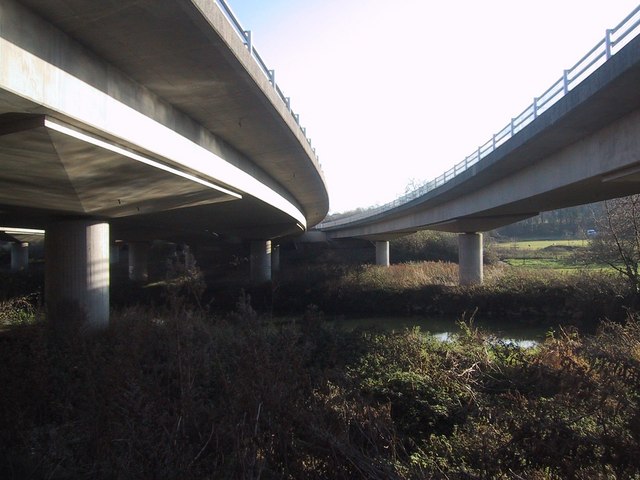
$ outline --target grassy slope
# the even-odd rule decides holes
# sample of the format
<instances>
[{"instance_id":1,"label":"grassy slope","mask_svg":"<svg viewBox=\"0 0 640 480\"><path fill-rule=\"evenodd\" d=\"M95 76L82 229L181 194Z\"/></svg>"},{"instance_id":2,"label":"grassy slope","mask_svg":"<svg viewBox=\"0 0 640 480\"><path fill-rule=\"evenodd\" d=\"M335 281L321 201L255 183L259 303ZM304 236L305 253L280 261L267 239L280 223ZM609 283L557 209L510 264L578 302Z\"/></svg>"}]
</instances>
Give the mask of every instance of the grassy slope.
<instances>
[{"instance_id":1,"label":"grassy slope","mask_svg":"<svg viewBox=\"0 0 640 480\"><path fill-rule=\"evenodd\" d=\"M579 270L609 270L606 265L586 265L578 260L581 251L588 246L588 241L583 239L560 239L556 240L521 240L513 242L496 243L492 247L499 258L508 264L515 267L524 267L536 269L551 269L563 272L569 272Z\"/></svg>"}]
</instances>

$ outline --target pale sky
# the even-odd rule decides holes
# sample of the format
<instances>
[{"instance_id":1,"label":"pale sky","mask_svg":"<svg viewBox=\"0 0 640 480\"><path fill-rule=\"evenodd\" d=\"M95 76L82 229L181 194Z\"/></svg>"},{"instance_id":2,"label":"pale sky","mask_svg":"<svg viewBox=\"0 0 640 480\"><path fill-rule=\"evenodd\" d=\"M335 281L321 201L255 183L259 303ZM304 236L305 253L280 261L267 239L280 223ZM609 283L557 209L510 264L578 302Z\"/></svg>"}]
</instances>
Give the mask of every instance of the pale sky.
<instances>
[{"instance_id":1,"label":"pale sky","mask_svg":"<svg viewBox=\"0 0 640 480\"><path fill-rule=\"evenodd\" d=\"M431 180L466 157L519 114L589 50L638 5L637 0L320 0L227 0L244 28L252 31L254 45L270 69L275 69L277 83L291 102L318 153L328 183L331 213L384 204L405 192L406 184Z\"/></svg>"}]
</instances>

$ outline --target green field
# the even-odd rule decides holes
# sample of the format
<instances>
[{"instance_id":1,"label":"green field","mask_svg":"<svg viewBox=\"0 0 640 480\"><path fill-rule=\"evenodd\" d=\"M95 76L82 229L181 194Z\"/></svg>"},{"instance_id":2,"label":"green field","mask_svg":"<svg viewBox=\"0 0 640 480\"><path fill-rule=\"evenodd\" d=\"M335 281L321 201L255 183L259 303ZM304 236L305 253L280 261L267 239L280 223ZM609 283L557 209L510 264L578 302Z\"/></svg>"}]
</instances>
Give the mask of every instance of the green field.
<instances>
[{"instance_id":1,"label":"green field","mask_svg":"<svg viewBox=\"0 0 640 480\"><path fill-rule=\"evenodd\" d=\"M579 254L589 243L584 239L559 239L557 240L525 240L497 243L493 247L501 260L512 266L529 268L563 270L569 271L578 269L593 268L601 268L601 266L595 266L586 265L579 260Z\"/></svg>"},{"instance_id":2,"label":"green field","mask_svg":"<svg viewBox=\"0 0 640 480\"><path fill-rule=\"evenodd\" d=\"M499 246L513 249L532 250L541 250L550 247L585 247L588 245L588 241L584 239L562 239L560 240L525 240L510 242L500 243Z\"/></svg>"}]
</instances>

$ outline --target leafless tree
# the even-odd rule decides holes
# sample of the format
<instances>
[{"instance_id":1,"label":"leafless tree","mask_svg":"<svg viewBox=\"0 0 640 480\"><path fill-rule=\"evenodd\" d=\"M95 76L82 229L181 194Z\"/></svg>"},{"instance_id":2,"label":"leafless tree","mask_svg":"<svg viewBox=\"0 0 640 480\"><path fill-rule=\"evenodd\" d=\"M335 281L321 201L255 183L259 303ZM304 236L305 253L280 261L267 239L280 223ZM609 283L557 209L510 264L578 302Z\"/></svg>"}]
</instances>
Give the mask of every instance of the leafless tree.
<instances>
[{"instance_id":1,"label":"leafless tree","mask_svg":"<svg viewBox=\"0 0 640 480\"><path fill-rule=\"evenodd\" d=\"M640 292L640 194L604 202L603 214L596 218L596 234L591 239L589 249L589 261L606 264L621 274L629 281L631 286L636 293Z\"/></svg>"}]
</instances>

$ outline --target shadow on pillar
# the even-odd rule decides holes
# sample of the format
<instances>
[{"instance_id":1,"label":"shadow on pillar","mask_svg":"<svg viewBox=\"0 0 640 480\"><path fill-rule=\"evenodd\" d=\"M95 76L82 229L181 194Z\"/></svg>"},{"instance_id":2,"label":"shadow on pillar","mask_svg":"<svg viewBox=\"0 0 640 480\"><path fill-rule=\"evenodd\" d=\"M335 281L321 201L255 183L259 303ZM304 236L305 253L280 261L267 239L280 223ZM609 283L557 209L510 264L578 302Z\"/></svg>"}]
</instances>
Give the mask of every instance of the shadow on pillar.
<instances>
[{"instance_id":1,"label":"shadow on pillar","mask_svg":"<svg viewBox=\"0 0 640 480\"><path fill-rule=\"evenodd\" d=\"M277 275L280 271L280 254L281 250L280 245L272 245L271 258L271 267L272 275Z\"/></svg>"},{"instance_id":2,"label":"shadow on pillar","mask_svg":"<svg viewBox=\"0 0 640 480\"><path fill-rule=\"evenodd\" d=\"M15 242L11 244L11 271L17 272L18 271L25 271L28 269L29 257L29 243L25 242Z\"/></svg>"},{"instance_id":3,"label":"shadow on pillar","mask_svg":"<svg viewBox=\"0 0 640 480\"><path fill-rule=\"evenodd\" d=\"M45 300L47 311L47 317L52 326L60 330L74 330L87 331L105 329L109 324L109 225L103 222L86 220L59 221L47 227L45 235Z\"/></svg>"},{"instance_id":4,"label":"shadow on pillar","mask_svg":"<svg viewBox=\"0 0 640 480\"><path fill-rule=\"evenodd\" d=\"M135 282L142 283L146 282L148 279L148 264L150 243L146 242L128 242L128 265L129 279Z\"/></svg>"},{"instance_id":5,"label":"shadow on pillar","mask_svg":"<svg viewBox=\"0 0 640 480\"><path fill-rule=\"evenodd\" d=\"M250 278L252 283L259 284L270 282L272 277L271 266L271 255L272 251L271 246L271 241L251 241L250 262Z\"/></svg>"}]
</instances>

